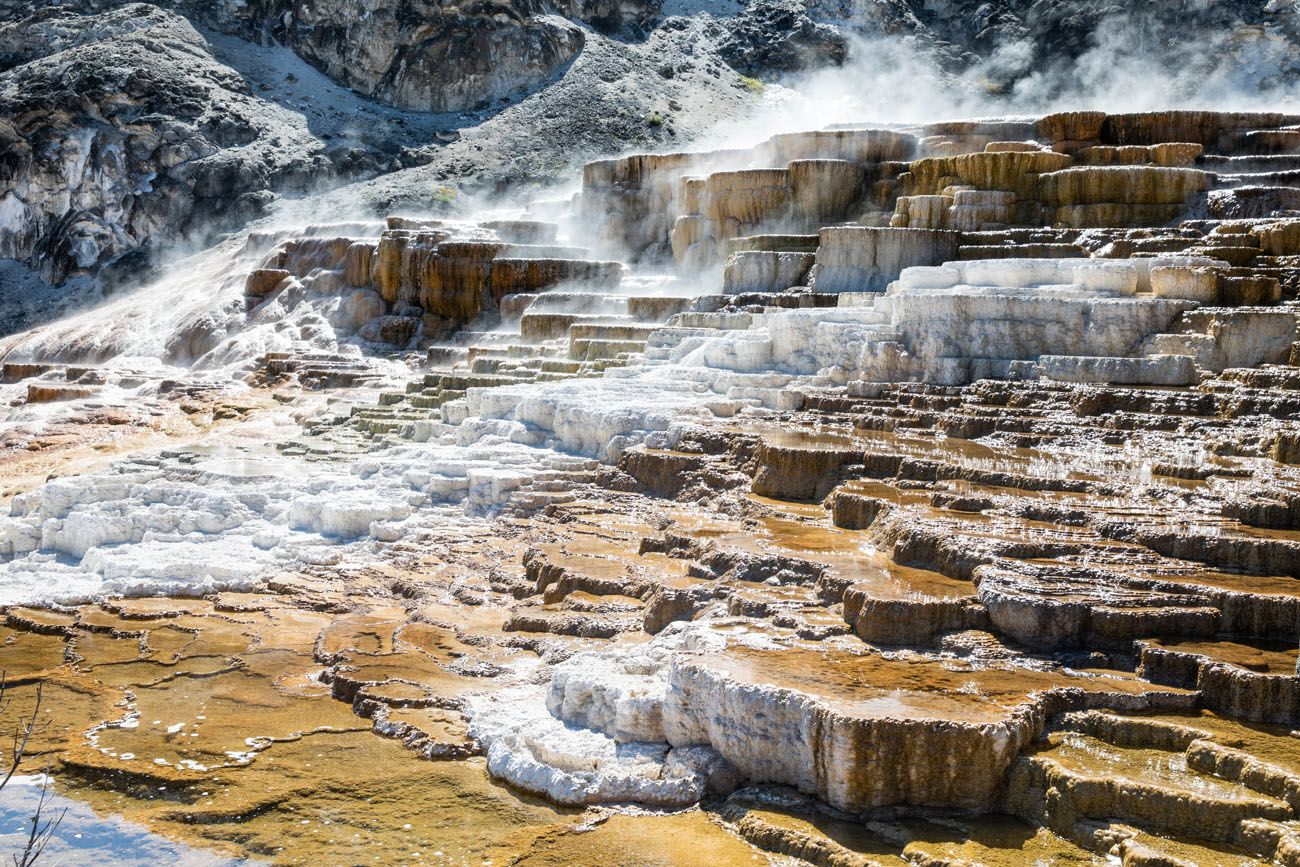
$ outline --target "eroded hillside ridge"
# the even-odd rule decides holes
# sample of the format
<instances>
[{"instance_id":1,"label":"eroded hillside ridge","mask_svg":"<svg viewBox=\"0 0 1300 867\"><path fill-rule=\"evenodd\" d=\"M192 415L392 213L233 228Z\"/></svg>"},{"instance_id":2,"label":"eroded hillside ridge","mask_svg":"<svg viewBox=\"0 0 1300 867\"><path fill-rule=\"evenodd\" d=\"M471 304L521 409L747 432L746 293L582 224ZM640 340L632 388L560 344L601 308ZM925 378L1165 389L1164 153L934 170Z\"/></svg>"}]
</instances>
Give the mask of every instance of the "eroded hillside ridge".
<instances>
[{"instance_id":1,"label":"eroded hillside ridge","mask_svg":"<svg viewBox=\"0 0 1300 867\"><path fill-rule=\"evenodd\" d=\"M69 2L0 9L0 145L5 153L0 194L0 256L31 267L47 285L86 275L102 277L106 286L139 283L155 255L184 244L201 245L270 212L277 202L410 167L429 166L437 177L410 182L426 201L435 184L455 193L553 181L591 156L692 135L756 100L692 23L619 41L583 22L608 22L610 32L635 31L645 15L629 4L582 4L559 10L528 3L471 10L428 4L294 4L173 4ZM22 298L3 298L0 319L31 320L39 311L21 315ZM368 207L360 194L344 209L363 213ZM527 131L528 149L511 152ZM685 43L704 45L693 58ZM694 117L702 102L711 110Z\"/></svg>"},{"instance_id":2,"label":"eroded hillside ridge","mask_svg":"<svg viewBox=\"0 0 1300 867\"><path fill-rule=\"evenodd\" d=\"M876 89L909 79L946 105L1043 107L1067 100L1123 105L1148 89L1165 101L1228 106L1236 99L1282 101L1297 74L1299 15L1290 0L1242 0L1205 4L1145 4L1122 10L1105 3L944 2L820 3L777 0L700 7L643 0L522 0L469 7L425 1L279 0L139 3L116 0L11 1L0 6L0 143L5 151L0 209L0 256L24 263L48 285L91 276L107 287L130 283L179 242L201 243L270 212L277 201L406 170L402 180L359 185L348 200L349 211L383 211L391 201L427 201L431 186L491 193L560 179L587 158L698 137L717 121L757 110L756 81L850 62ZM0 311L8 332L41 319L40 307L12 299Z\"/></svg>"},{"instance_id":3,"label":"eroded hillside ridge","mask_svg":"<svg viewBox=\"0 0 1300 867\"><path fill-rule=\"evenodd\" d=\"M1278 113L1085 113L780 134L751 149L636 155L588 164L579 197L506 219L464 221L409 217L253 235L191 275L213 289L163 317L151 312L170 286L0 344L15 419L4 457L17 470L74 447L59 438L185 423L219 432L213 443L133 456L100 473L14 485L0 540L5 628L25 654L26 677L94 697L57 746L67 777L128 791L129 812L167 831L229 846L222 824L255 820L252 836L282 833L327 860L339 851L306 836L263 771L291 737L294 707L331 720L350 705L360 728L403 744L407 759L491 775L564 807L695 806L760 852L829 864L1081 863L1294 865L1300 848L1300 357L1296 299L1300 286L1300 118ZM209 720L156 667L209 668L270 696L245 723L263 736L249 752L188 745L133 721L138 691ZM249 649L279 622L291 623L286 672ZM182 814L159 809L148 793L159 785L194 796ZM200 648L155 657L178 627ZM220 717L223 742L247 737L233 718ZM145 344L171 367L140 364Z\"/></svg>"}]
</instances>

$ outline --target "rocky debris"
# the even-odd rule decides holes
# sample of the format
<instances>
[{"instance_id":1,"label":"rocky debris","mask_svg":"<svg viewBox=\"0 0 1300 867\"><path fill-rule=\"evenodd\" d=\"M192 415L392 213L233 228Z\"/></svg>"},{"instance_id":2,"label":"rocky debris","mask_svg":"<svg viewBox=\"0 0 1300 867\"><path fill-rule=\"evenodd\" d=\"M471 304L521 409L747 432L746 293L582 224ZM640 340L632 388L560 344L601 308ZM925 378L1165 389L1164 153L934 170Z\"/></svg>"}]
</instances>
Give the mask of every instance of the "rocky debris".
<instances>
[{"instance_id":1,"label":"rocky debris","mask_svg":"<svg viewBox=\"0 0 1300 867\"><path fill-rule=\"evenodd\" d=\"M482 107L498 99L515 96L542 85L583 47L583 32L562 19L540 15L532 4L499 4L480 12L413 0L407 0L357 15L347 3L271 2L258 12L264 23L302 57L341 84L396 107L418 111L451 112Z\"/></svg>"},{"instance_id":2,"label":"rocky debris","mask_svg":"<svg viewBox=\"0 0 1300 867\"><path fill-rule=\"evenodd\" d=\"M815 21L810 15L806 5L788 0L751 0L743 12L728 22L726 39L721 46L721 54L732 67L748 75L797 71L841 64L848 55L847 40L835 27Z\"/></svg>"}]
</instances>

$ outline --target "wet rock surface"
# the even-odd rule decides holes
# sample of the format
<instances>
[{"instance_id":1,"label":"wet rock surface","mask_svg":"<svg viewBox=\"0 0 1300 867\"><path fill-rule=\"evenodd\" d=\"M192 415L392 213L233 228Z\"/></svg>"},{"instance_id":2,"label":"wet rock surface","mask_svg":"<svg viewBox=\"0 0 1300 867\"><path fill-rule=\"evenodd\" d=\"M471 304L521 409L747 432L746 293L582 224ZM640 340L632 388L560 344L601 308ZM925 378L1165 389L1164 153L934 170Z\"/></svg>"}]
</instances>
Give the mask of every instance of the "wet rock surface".
<instances>
[{"instance_id":1,"label":"wet rock surface","mask_svg":"<svg viewBox=\"0 0 1300 867\"><path fill-rule=\"evenodd\" d=\"M275 861L339 861L364 844L381 859L436 847L448 858L591 863L633 838L649 862L793 860L821 864L1291 864L1297 850L1300 768L1297 644L1300 634L1300 410L1292 214L1225 220L1206 217L1204 202L1233 182L1198 160L1242 157L1290 118L1171 112L1145 116L1076 114L1000 122L1025 148L989 146L987 125L819 131L775 138L748 152L643 155L589 164L574 210L602 214L600 238L533 213L471 221L411 216L250 236L194 266L218 295L151 319L175 376L139 368L141 309L170 289L165 283L103 316L63 323L0 343L13 422L2 459L17 470L0 532L5 647L20 711L38 683L69 698L41 750L66 792L194 844ZM124 404L117 458L83 469L67 431L105 429ZM179 443L151 452L129 437L169 430ZM1077 206L1106 225L1066 226L1058 211ZM750 266L764 253L788 254L800 268ZM237 386L200 379L206 369L240 377ZM875 177L849 189L816 178Z\"/></svg>"}]
</instances>

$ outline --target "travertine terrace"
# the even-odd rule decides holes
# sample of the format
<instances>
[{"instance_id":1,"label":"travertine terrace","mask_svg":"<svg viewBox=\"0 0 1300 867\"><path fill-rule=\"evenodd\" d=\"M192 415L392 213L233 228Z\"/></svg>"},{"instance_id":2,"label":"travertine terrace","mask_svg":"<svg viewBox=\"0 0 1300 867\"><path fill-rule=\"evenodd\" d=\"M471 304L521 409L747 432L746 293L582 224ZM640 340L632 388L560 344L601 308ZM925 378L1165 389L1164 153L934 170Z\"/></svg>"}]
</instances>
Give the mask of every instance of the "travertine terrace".
<instances>
[{"instance_id":1,"label":"travertine terrace","mask_svg":"<svg viewBox=\"0 0 1300 867\"><path fill-rule=\"evenodd\" d=\"M136 309L69 322L0 342L16 424L5 435L9 516L0 520L2 632L17 712L40 682L60 698L59 720L39 746L72 794L165 833L234 855L318 863L402 860L418 849L454 863L608 863L633 843L648 863L979 864L1300 865L1300 153L1300 115L1168 111L1135 115L1093 112L783 134L746 150L636 155L588 164L579 195L505 218L471 222L406 217L246 236L213 269L214 296L171 314L153 366L142 363ZM104 458L42 483L78 429L102 440Z\"/></svg>"}]
</instances>

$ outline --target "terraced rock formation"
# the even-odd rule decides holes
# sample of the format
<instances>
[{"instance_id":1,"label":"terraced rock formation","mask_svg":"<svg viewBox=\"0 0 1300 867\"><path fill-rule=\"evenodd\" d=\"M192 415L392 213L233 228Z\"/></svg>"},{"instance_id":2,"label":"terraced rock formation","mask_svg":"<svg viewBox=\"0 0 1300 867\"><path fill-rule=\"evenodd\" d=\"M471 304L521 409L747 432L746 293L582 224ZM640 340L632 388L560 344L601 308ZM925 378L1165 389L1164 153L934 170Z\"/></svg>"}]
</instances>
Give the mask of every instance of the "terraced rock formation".
<instances>
[{"instance_id":1,"label":"terraced rock formation","mask_svg":"<svg viewBox=\"0 0 1300 867\"><path fill-rule=\"evenodd\" d=\"M10 486L0 590L19 706L39 683L67 694L68 718L43 747L71 792L195 843L287 862L346 858L363 844L386 859L437 845L447 857L595 863L634 839L647 860L841 864L1300 864L1300 373L1296 297L1300 287L1300 117L1176 111L1136 115L1075 114L777 136L750 150L633 156L590 164L574 206L471 222L411 217L248 237L222 251L215 296L160 318L162 359L193 366L179 379L139 365L136 305L0 343L16 415L4 460L29 469L67 446L40 433L90 423L122 397L217 431L158 453L131 453L93 474ZM238 372L242 399L213 372ZM348 797L361 776L369 802Z\"/></svg>"}]
</instances>

